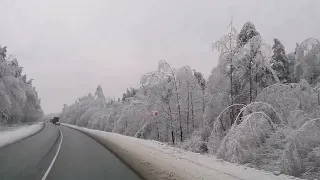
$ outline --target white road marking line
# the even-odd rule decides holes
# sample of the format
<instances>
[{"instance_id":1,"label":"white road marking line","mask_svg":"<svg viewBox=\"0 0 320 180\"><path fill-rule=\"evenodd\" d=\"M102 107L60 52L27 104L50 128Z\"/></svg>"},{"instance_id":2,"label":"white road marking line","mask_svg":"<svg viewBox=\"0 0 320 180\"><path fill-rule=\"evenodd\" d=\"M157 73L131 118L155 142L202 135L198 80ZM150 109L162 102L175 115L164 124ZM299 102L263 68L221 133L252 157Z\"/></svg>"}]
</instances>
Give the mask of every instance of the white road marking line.
<instances>
[{"instance_id":1,"label":"white road marking line","mask_svg":"<svg viewBox=\"0 0 320 180\"><path fill-rule=\"evenodd\" d=\"M60 143L58 147L58 149L50 165L44 175L41 180L45 180L47 177L56 159L59 153L62 143L63 139L63 135L61 130L59 126L60 136L61 134L61 139Z\"/></svg>"}]
</instances>

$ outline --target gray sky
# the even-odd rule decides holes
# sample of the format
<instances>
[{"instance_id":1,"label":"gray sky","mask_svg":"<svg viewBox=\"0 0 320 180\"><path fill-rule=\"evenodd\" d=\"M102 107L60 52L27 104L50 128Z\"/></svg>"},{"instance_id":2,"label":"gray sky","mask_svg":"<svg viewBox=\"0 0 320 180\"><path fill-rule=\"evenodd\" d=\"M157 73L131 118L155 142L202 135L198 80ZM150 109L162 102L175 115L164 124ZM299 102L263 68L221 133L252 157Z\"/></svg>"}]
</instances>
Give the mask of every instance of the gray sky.
<instances>
[{"instance_id":1,"label":"gray sky","mask_svg":"<svg viewBox=\"0 0 320 180\"><path fill-rule=\"evenodd\" d=\"M246 21L252 21L265 40L271 44L274 37L279 38L289 51L293 50L296 42L300 42L309 37L320 38L320 14L318 8L320 4L320 0L0 0L0 44L8 46L9 53L15 53L28 78L34 78L34 84L39 92L45 113L60 112L64 103L71 104L77 98L90 92L94 93L96 86L101 83L105 96L120 97L127 87L139 87L140 76L145 73L156 69L159 60L166 60L174 67L189 65L208 76L211 70L217 63L217 52L212 52L209 46L227 32L227 27L232 15L234 19L234 24L238 32Z\"/></svg>"}]
</instances>

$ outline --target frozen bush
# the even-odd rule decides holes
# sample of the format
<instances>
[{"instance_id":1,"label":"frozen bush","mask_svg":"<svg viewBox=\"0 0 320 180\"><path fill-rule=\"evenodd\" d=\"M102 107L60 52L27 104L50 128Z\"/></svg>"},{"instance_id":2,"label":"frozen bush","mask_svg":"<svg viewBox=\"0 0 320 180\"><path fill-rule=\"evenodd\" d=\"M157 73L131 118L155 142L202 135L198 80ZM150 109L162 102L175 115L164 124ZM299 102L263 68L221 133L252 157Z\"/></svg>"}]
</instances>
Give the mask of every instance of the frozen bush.
<instances>
[{"instance_id":1,"label":"frozen bush","mask_svg":"<svg viewBox=\"0 0 320 180\"><path fill-rule=\"evenodd\" d=\"M274 131L273 123L269 117L265 113L261 112L255 112L244 117L242 122L238 125L234 124L230 131L229 131L227 135L223 140L220 147L217 152L217 157L231 162L242 163L247 163L249 162L254 163L258 163L259 159L259 152L269 134Z\"/></svg>"},{"instance_id":2,"label":"frozen bush","mask_svg":"<svg viewBox=\"0 0 320 180\"><path fill-rule=\"evenodd\" d=\"M71 124L76 124L77 122L78 121L79 121L81 117L90 107L90 105L83 106L79 105L77 109L74 109L76 110L72 112L72 111L68 113L72 113L70 115L73 117L70 122L67 122ZM79 107L80 106L82 107Z\"/></svg>"},{"instance_id":3,"label":"frozen bush","mask_svg":"<svg viewBox=\"0 0 320 180\"><path fill-rule=\"evenodd\" d=\"M102 118L100 118L106 114L106 111L100 110L96 112L90 117L90 118L88 122L88 123L87 127L89 128L101 130L104 130L104 125L102 121L101 122Z\"/></svg>"},{"instance_id":4,"label":"frozen bush","mask_svg":"<svg viewBox=\"0 0 320 180\"><path fill-rule=\"evenodd\" d=\"M292 110L287 118L288 122L288 124L289 126L294 129L300 128L303 124L309 120L308 116L309 115L304 112L305 111L299 110L293 110L293 112Z\"/></svg>"},{"instance_id":5,"label":"frozen bush","mask_svg":"<svg viewBox=\"0 0 320 180\"><path fill-rule=\"evenodd\" d=\"M77 122L76 125L82 127L87 127L88 125L89 120L93 114L94 114L98 111L101 110L97 107L90 107L80 118Z\"/></svg>"},{"instance_id":6,"label":"frozen bush","mask_svg":"<svg viewBox=\"0 0 320 180\"><path fill-rule=\"evenodd\" d=\"M226 130L222 128L221 121L219 120L214 122L213 127L211 134L209 138L208 144L208 148L210 153L215 154L220 147L221 142L223 139L227 134L229 130L229 129Z\"/></svg>"},{"instance_id":7,"label":"frozen bush","mask_svg":"<svg viewBox=\"0 0 320 180\"><path fill-rule=\"evenodd\" d=\"M186 141L181 144L181 148L182 148L186 150L198 153L206 153L208 152L207 143L204 141L203 140L200 136L192 136L191 138L186 140Z\"/></svg>"},{"instance_id":8,"label":"frozen bush","mask_svg":"<svg viewBox=\"0 0 320 180\"><path fill-rule=\"evenodd\" d=\"M258 94L256 101L265 102L273 106L277 112L285 122L289 122L287 118L292 110L302 110L307 113L314 113L318 107L317 102L317 95L306 81L302 80L301 82L297 84L293 83L288 85L280 84L275 84L265 88L262 92Z\"/></svg>"},{"instance_id":9,"label":"frozen bush","mask_svg":"<svg viewBox=\"0 0 320 180\"><path fill-rule=\"evenodd\" d=\"M191 137L181 144L181 148L186 149L186 150L198 153L207 153L209 150L207 146L208 143L207 142L210 135L210 129L206 127L197 130L192 133Z\"/></svg>"},{"instance_id":10,"label":"frozen bush","mask_svg":"<svg viewBox=\"0 0 320 180\"><path fill-rule=\"evenodd\" d=\"M162 132L159 130L164 128L161 127L162 123L159 122L156 118L152 118L152 119L146 121L142 127L138 130L134 136L138 138L147 139L151 139L155 140L162 141L162 135L161 137Z\"/></svg>"},{"instance_id":11,"label":"frozen bush","mask_svg":"<svg viewBox=\"0 0 320 180\"><path fill-rule=\"evenodd\" d=\"M254 112L263 112L270 118L273 123L278 124L282 123L283 121L280 116L271 105L263 102L253 102L248 105L244 107L239 111L242 112L242 116L246 116ZM236 120L238 121L240 120ZM240 122L236 122L238 123Z\"/></svg>"},{"instance_id":12,"label":"frozen bush","mask_svg":"<svg viewBox=\"0 0 320 180\"><path fill-rule=\"evenodd\" d=\"M103 123L104 118L103 117L99 117L95 119L94 120L91 124L88 124L88 126L92 129L100 130L104 130L104 121Z\"/></svg>"},{"instance_id":13,"label":"frozen bush","mask_svg":"<svg viewBox=\"0 0 320 180\"><path fill-rule=\"evenodd\" d=\"M234 119L231 119L230 114L231 107L238 106L245 106L242 104L234 104L229 106L228 106L222 110L218 116L216 117L214 122L213 125L210 137L209 136L208 148L211 154L212 153L216 153L220 146L220 144L222 140L227 134L229 131L229 130L234 122Z\"/></svg>"},{"instance_id":14,"label":"frozen bush","mask_svg":"<svg viewBox=\"0 0 320 180\"><path fill-rule=\"evenodd\" d=\"M314 147L316 148L312 148L311 152L308 154L307 161L308 166L305 170L305 171L301 176L306 179L316 179L320 177L320 147Z\"/></svg>"},{"instance_id":15,"label":"frozen bush","mask_svg":"<svg viewBox=\"0 0 320 180\"><path fill-rule=\"evenodd\" d=\"M283 154L280 159L280 165L281 173L288 174L288 175L299 176L301 173L302 167L301 163L302 164L297 147L295 143L290 143L288 144L287 144L286 148L283 153Z\"/></svg>"},{"instance_id":16,"label":"frozen bush","mask_svg":"<svg viewBox=\"0 0 320 180\"><path fill-rule=\"evenodd\" d=\"M299 129L295 130L288 136L289 140L286 146L286 148L280 160L280 164L281 172L289 175L300 176L304 173L306 175L310 173L312 174L316 173L320 171L319 160L318 158L320 145L320 119L314 119L310 120L301 126Z\"/></svg>"},{"instance_id":17,"label":"frozen bush","mask_svg":"<svg viewBox=\"0 0 320 180\"><path fill-rule=\"evenodd\" d=\"M203 116L204 118L204 124L210 127L213 127L213 125L217 116L227 107L229 106L230 102L228 94L222 93L218 93L213 95L208 103ZM226 114L228 113L224 113L222 118L227 118L230 116Z\"/></svg>"},{"instance_id":18,"label":"frozen bush","mask_svg":"<svg viewBox=\"0 0 320 180\"><path fill-rule=\"evenodd\" d=\"M103 123L102 127L103 126L104 127L103 130L109 132L111 132L115 124L115 122L111 117L111 115L107 115L100 117L101 120L99 121Z\"/></svg>"},{"instance_id":19,"label":"frozen bush","mask_svg":"<svg viewBox=\"0 0 320 180\"><path fill-rule=\"evenodd\" d=\"M145 105L134 99L128 99L126 103L122 109L118 118L115 124L114 128L112 132L118 133L131 136L135 136L136 133L144 126L146 122L151 121L153 118L147 107Z\"/></svg>"}]
</instances>

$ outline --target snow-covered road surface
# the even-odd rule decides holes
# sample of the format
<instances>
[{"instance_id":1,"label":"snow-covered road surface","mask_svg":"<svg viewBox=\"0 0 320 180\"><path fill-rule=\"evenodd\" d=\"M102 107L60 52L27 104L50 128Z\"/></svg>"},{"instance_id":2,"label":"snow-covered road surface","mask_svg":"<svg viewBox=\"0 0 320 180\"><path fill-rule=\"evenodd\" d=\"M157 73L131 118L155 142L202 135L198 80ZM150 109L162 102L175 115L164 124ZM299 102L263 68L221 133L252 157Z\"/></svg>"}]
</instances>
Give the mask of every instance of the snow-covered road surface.
<instances>
[{"instance_id":1,"label":"snow-covered road surface","mask_svg":"<svg viewBox=\"0 0 320 180\"><path fill-rule=\"evenodd\" d=\"M33 135L42 130L44 126L44 123L40 123L29 125L23 126L13 129L9 129L6 131L0 131L0 147L2 147L11 144L28 137Z\"/></svg>"},{"instance_id":2,"label":"snow-covered road surface","mask_svg":"<svg viewBox=\"0 0 320 180\"><path fill-rule=\"evenodd\" d=\"M270 172L263 171L234 164L217 159L213 156L206 155L202 155L176 148L170 146L160 142L145 140L118 134L84 128L67 124L62 124L65 126L76 129L86 134L99 142L115 154L137 172L143 176L146 180L229 180L285 180L300 179L294 177L282 175L277 176Z\"/></svg>"}]
</instances>

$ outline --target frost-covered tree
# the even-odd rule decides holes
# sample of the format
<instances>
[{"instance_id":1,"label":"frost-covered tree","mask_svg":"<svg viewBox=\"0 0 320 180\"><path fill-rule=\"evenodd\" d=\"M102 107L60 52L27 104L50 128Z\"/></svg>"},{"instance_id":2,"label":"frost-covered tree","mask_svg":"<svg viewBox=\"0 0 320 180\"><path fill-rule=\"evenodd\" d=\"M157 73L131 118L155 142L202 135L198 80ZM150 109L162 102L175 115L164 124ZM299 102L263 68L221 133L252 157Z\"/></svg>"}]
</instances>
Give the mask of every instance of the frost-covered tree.
<instances>
[{"instance_id":1,"label":"frost-covered tree","mask_svg":"<svg viewBox=\"0 0 320 180\"><path fill-rule=\"evenodd\" d=\"M178 93L179 86L179 82L176 76L176 70L172 68L166 61L160 60L158 66L158 70L153 72L148 73L142 76L141 81L142 86L149 86L150 90L155 91L155 95L160 98L160 102L162 101L165 105L165 110L169 116L169 125L171 133L171 139L173 143L175 143L176 127L175 122L178 122L179 126L180 133L180 139L182 142L183 138L182 124L181 120L182 116L181 110L180 97ZM173 103L176 103L176 106L172 106ZM173 112L177 110L177 113Z\"/></svg>"},{"instance_id":2,"label":"frost-covered tree","mask_svg":"<svg viewBox=\"0 0 320 180\"><path fill-rule=\"evenodd\" d=\"M177 78L180 82L179 90L178 92L181 98L182 123L185 135L188 136L196 129L203 126L203 119L202 117L204 109L204 104L206 100L205 94L205 81L201 73L194 71L192 71L190 66L185 66L178 69Z\"/></svg>"},{"instance_id":3,"label":"frost-covered tree","mask_svg":"<svg viewBox=\"0 0 320 180\"><path fill-rule=\"evenodd\" d=\"M107 107L106 100L101 85L97 85L99 86L96 89L95 95L93 98L91 94L90 94L87 96L80 98L79 99L79 105L83 107L83 104L87 104L88 105L84 107L82 112L83 112L76 123L76 125L87 127L90 122L90 120L91 116L100 111L102 111Z\"/></svg>"},{"instance_id":4,"label":"frost-covered tree","mask_svg":"<svg viewBox=\"0 0 320 180\"><path fill-rule=\"evenodd\" d=\"M128 88L126 92L126 93L123 94L122 101L124 101L128 98L134 97L138 91L139 90L131 87L130 86L130 91Z\"/></svg>"},{"instance_id":5,"label":"frost-covered tree","mask_svg":"<svg viewBox=\"0 0 320 180\"><path fill-rule=\"evenodd\" d=\"M303 59L305 63L304 64L305 70L303 74L302 73L302 78L306 79L311 85L314 85L320 82L320 44L319 44L315 46L304 56L304 58Z\"/></svg>"},{"instance_id":6,"label":"frost-covered tree","mask_svg":"<svg viewBox=\"0 0 320 180\"><path fill-rule=\"evenodd\" d=\"M319 174L318 161L320 144L317 138L319 134L320 100L318 67L319 53L319 41L312 37L297 45L294 53L286 54L285 49L279 40L275 39L275 45L272 47L265 43L253 24L248 21L238 35L230 23L230 32L213 45L220 53L218 66L213 68L207 81L201 73L193 70L188 66L173 68L165 61L159 61L157 70L144 74L140 81L141 87L137 89L129 88L117 102L113 99L106 99L99 85L94 97L90 95L78 98L75 103L69 106L65 106L61 114L61 120L72 124L140 138L168 142L176 146L200 153L210 152L228 161L245 164L270 171L275 171L314 180ZM8 103L0 103L3 120L14 112L5 110L13 106L17 107L22 103L13 102L6 93L7 79L0 87L0 100ZM14 76L15 72L0 66L0 77L9 75ZM12 92L19 95L20 91L16 89Z\"/></svg>"},{"instance_id":7,"label":"frost-covered tree","mask_svg":"<svg viewBox=\"0 0 320 180\"><path fill-rule=\"evenodd\" d=\"M105 95L104 97L103 91L101 85L98 85L97 90L96 88L95 96L99 97L97 98L101 98L105 99Z\"/></svg>"},{"instance_id":8,"label":"frost-covered tree","mask_svg":"<svg viewBox=\"0 0 320 180\"><path fill-rule=\"evenodd\" d=\"M9 123L11 124L25 122L30 122L38 120L43 116L43 112L40 105L40 100L37 93L35 88L30 84L31 80L27 81L25 75L21 77L22 71L22 67L20 67L17 59L13 55L7 56L7 52L6 47L1 48L0 45L0 115L0 123Z\"/></svg>"},{"instance_id":9,"label":"frost-covered tree","mask_svg":"<svg viewBox=\"0 0 320 180\"><path fill-rule=\"evenodd\" d=\"M238 35L237 42L237 46L239 47L243 46L252 38L256 36L259 36L260 34L256 29L254 24L252 22L248 22L246 23L245 23L240 32Z\"/></svg>"},{"instance_id":10,"label":"frost-covered tree","mask_svg":"<svg viewBox=\"0 0 320 180\"><path fill-rule=\"evenodd\" d=\"M307 80L311 85L315 85L316 84L320 81L320 41L314 38L308 38L299 45L296 48L295 54L295 58L297 61L295 68L295 78L298 82L302 79L303 79Z\"/></svg>"},{"instance_id":11,"label":"frost-covered tree","mask_svg":"<svg viewBox=\"0 0 320 180\"><path fill-rule=\"evenodd\" d=\"M288 54L287 55L289 62L289 67L288 71L289 77L291 83L297 83L295 76L295 69L296 61L295 56L293 52L292 52Z\"/></svg>"},{"instance_id":12,"label":"frost-covered tree","mask_svg":"<svg viewBox=\"0 0 320 180\"><path fill-rule=\"evenodd\" d=\"M200 88L202 92L202 111L204 114L205 106L205 95L206 85L206 81L203 76L201 72L197 72L194 68L193 72L194 70L194 75Z\"/></svg>"},{"instance_id":13,"label":"frost-covered tree","mask_svg":"<svg viewBox=\"0 0 320 180\"><path fill-rule=\"evenodd\" d=\"M204 115L206 124L212 129L208 144L209 144L211 152L216 152L222 140L226 135L233 124L241 107L253 101L259 92L264 88L278 81L278 79L270 67L271 49L268 45L264 43L262 39L252 23L247 23L243 28L238 36L236 36L235 30L230 32L228 36L226 36L216 44L221 53L219 59L219 63L217 67L213 69L208 81L208 89L211 95ZM231 35L234 31L235 35Z\"/></svg>"},{"instance_id":14,"label":"frost-covered tree","mask_svg":"<svg viewBox=\"0 0 320 180\"><path fill-rule=\"evenodd\" d=\"M220 55L218 69L219 67L220 72L226 74L229 84L226 90L230 92L231 104L238 103L245 103L252 102L257 95L259 91L278 80L278 79L270 66L271 49L262 39L252 23L246 23L237 37L237 39L230 37L235 37L236 34L232 36L232 31L224 38L217 43L219 49L222 50ZM221 81L226 81L223 77ZM237 42L237 47L235 42Z\"/></svg>"},{"instance_id":15,"label":"frost-covered tree","mask_svg":"<svg viewBox=\"0 0 320 180\"><path fill-rule=\"evenodd\" d=\"M63 109L63 111L67 109L68 107L68 105L66 104L64 104Z\"/></svg>"},{"instance_id":16,"label":"frost-covered tree","mask_svg":"<svg viewBox=\"0 0 320 180\"><path fill-rule=\"evenodd\" d=\"M96 89L95 95L92 100L91 103L91 105L96 107L99 108L105 108L106 106L106 99L103 92L101 85L98 85L98 87ZM91 95L89 93L88 98L91 99Z\"/></svg>"},{"instance_id":17,"label":"frost-covered tree","mask_svg":"<svg viewBox=\"0 0 320 180\"><path fill-rule=\"evenodd\" d=\"M280 81L284 83L289 83L291 82L290 77L290 72L289 68L290 68L289 64L289 60L286 54L285 48L279 39L275 38L274 40L274 44L272 48L273 52L271 63L272 63L271 67L275 70Z\"/></svg>"},{"instance_id":18,"label":"frost-covered tree","mask_svg":"<svg viewBox=\"0 0 320 180\"><path fill-rule=\"evenodd\" d=\"M301 62L302 61L304 56L312 49L320 44L320 41L318 39L314 38L309 38L305 39L302 43L298 44L297 42L296 46L295 51L296 60L299 62Z\"/></svg>"},{"instance_id":19,"label":"frost-covered tree","mask_svg":"<svg viewBox=\"0 0 320 180\"><path fill-rule=\"evenodd\" d=\"M6 59L5 59L7 56L7 47L6 46L2 47L1 46L0 44L0 62L5 62Z\"/></svg>"},{"instance_id":20,"label":"frost-covered tree","mask_svg":"<svg viewBox=\"0 0 320 180\"><path fill-rule=\"evenodd\" d=\"M274 83L280 82L272 68L270 66L270 61L271 53L268 45L264 43L260 36L256 36L249 40L249 41L243 48L239 50L239 56L240 61L237 61L237 65L238 69L235 76L236 76L240 83L239 86L243 88L248 90L248 99L246 103L252 102L260 91L264 88Z\"/></svg>"},{"instance_id":21,"label":"frost-covered tree","mask_svg":"<svg viewBox=\"0 0 320 180\"><path fill-rule=\"evenodd\" d=\"M317 95L318 102L319 107L320 105L320 82L319 82L315 85L314 90L317 92L318 96Z\"/></svg>"},{"instance_id":22,"label":"frost-covered tree","mask_svg":"<svg viewBox=\"0 0 320 180\"><path fill-rule=\"evenodd\" d=\"M226 74L227 77L229 77L229 87L230 101L232 105L234 102L235 90L236 90L234 85L235 81L234 79L235 63L236 59L235 57L237 53L238 49L237 47L237 43L244 43L239 41L246 41L244 36L239 37L236 30L233 26L233 22L232 19L229 25L230 29L230 30L228 34L224 36L218 41L213 44L213 47L217 49L217 50L221 52L221 54L219 58L219 62L220 72ZM234 110L235 109L231 108L230 117L232 120L234 114Z\"/></svg>"}]
</instances>

